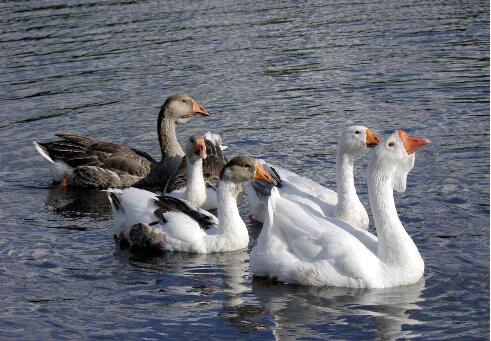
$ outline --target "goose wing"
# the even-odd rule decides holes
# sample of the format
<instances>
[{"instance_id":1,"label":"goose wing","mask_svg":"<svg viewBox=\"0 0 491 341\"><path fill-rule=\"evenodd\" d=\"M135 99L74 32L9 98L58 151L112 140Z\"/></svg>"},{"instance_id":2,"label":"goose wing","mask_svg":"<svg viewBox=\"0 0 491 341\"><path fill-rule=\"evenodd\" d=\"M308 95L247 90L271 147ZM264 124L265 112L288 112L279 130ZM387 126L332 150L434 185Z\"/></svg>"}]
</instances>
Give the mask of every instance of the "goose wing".
<instances>
[{"instance_id":1,"label":"goose wing","mask_svg":"<svg viewBox=\"0 0 491 341\"><path fill-rule=\"evenodd\" d=\"M198 223L202 229L206 229L212 226L218 224L218 219L212 214L200 208L185 200L182 200L174 197L162 195L157 197L154 202L157 207L154 213L157 218L161 219L165 222L165 213L170 212L179 212L184 214L190 217Z\"/></svg>"},{"instance_id":2,"label":"goose wing","mask_svg":"<svg viewBox=\"0 0 491 341\"><path fill-rule=\"evenodd\" d=\"M370 269L376 260L377 244L377 238L373 235L366 231L335 220L328 219L309 206L282 197L276 188L271 191L266 220L256 245L251 253L251 268L254 274L269 277L275 277L285 282L311 284L317 283L319 275L334 286L349 278L358 278L364 270L364 266ZM313 272L303 271L316 268Z\"/></svg>"},{"instance_id":3,"label":"goose wing","mask_svg":"<svg viewBox=\"0 0 491 341\"><path fill-rule=\"evenodd\" d=\"M97 187L113 187L129 186L133 184L150 173L151 165L156 161L146 153L139 150L108 142L96 141L85 136L74 134L60 133L55 135L62 139L37 144L48 157L55 163L60 161L73 168L76 181L79 185Z\"/></svg>"}]
</instances>

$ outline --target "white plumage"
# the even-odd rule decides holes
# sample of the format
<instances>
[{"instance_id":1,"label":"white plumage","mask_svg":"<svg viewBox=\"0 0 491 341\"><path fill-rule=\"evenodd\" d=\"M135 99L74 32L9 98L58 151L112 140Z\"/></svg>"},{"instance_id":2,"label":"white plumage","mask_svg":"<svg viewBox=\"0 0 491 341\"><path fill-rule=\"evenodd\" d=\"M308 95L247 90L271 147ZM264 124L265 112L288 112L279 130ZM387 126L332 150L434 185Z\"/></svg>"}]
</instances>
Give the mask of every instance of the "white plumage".
<instances>
[{"instance_id":1,"label":"white plumage","mask_svg":"<svg viewBox=\"0 0 491 341\"><path fill-rule=\"evenodd\" d=\"M33 141L33 144L40 155L50 162L50 170L52 177L55 182L60 182L66 177L72 180L74 168L70 166L64 162L60 160L55 161L50 157L46 151L37 141Z\"/></svg>"},{"instance_id":2,"label":"white plumage","mask_svg":"<svg viewBox=\"0 0 491 341\"><path fill-rule=\"evenodd\" d=\"M351 126L344 131L338 145L336 172L337 193L309 179L277 166L272 166L280 176L282 185L279 191L282 197L307 206L326 217L335 217L361 228L368 229L369 224L368 215L357 195L354 183L353 164L356 157L364 154L373 146L379 142L379 137L368 128L363 126ZM247 190L247 196L250 206L250 213L252 218L260 222L264 222L267 209L267 197L252 188Z\"/></svg>"},{"instance_id":3,"label":"white plumage","mask_svg":"<svg viewBox=\"0 0 491 341\"><path fill-rule=\"evenodd\" d=\"M368 177L370 201L378 237L362 229L332 218L327 218L309 207L283 197L275 187L272 191L268 204L268 213L256 246L252 250L250 259L253 275L275 278L283 282L317 286L333 286L363 288L383 288L416 283L422 277L424 270L424 263L415 244L405 230L398 217L393 198L393 189L404 190L399 184L403 183L414 162L414 151L430 141L426 139L409 138L405 132L398 131L376 149L375 157L370 162ZM410 144L417 147L411 149Z\"/></svg>"},{"instance_id":4,"label":"white plumage","mask_svg":"<svg viewBox=\"0 0 491 341\"><path fill-rule=\"evenodd\" d=\"M187 201L166 197L160 197L150 192L134 188L130 188L122 190L112 189L108 190L108 196L112 206L114 219L118 228L117 235L138 246L137 243L147 245L147 241L154 246L166 251L178 251L202 253L219 252L241 250L248 246L249 238L248 231L245 224L242 220L237 205L237 194L242 182L250 180L263 180L273 182L272 178L254 158L238 156L234 158L226 165L219 181L217 190L218 204L218 219L210 213Z\"/></svg>"}]
</instances>

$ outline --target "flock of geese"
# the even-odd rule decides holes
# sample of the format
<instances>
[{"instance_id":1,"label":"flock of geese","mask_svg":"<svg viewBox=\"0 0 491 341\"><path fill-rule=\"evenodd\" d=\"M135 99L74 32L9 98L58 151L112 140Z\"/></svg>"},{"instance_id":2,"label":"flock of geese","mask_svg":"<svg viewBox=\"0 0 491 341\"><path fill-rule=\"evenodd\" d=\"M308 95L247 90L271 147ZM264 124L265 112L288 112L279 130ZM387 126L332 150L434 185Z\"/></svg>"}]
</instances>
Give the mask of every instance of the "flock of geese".
<instances>
[{"instance_id":1,"label":"flock of geese","mask_svg":"<svg viewBox=\"0 0 491 341\"><path fill-rule=\"evenodd\" d=\"M424 272L424 262L416 246L399 220L392 191L405 192L407 176L414 165L416 151L431 141L427 139L411 137L404 130L398 130L384 140L365 126L350 126L342 133L337 147L336 192L322 186L307 178L275 165L247 156L236 156L227 161L222 152L225 148L219 135L210 133L190 136L183 151L176 136L175 125L184 123L197 116L209 116L207 110L191 97L179 94L168 97L159 112L157 126L162 157L159 162L143 151L112 143L97 141L81 135L60 133L59 140L34 144L39 153L50 162L54 181L64 186L96 187L106 190L118 230L115 235L118 240L140 249L202 253L225 252L246 249L249 243L248 231L237 206L238 195L244 191L243 183L251 180L252 186L245 187L251 218L263 223L262 231L250 254L250 265L253 275L269 278L283 282L312 286L329 286L363 288L383 288L413 284L420 280ZM353 167L355 159L373 149L373 155L369 163L367 174L369 199L377 235L368 232L369 220L367 212L357 195L354 183ZM217 216L207 211L217 209Z\"/></svg>"}]
</instances>

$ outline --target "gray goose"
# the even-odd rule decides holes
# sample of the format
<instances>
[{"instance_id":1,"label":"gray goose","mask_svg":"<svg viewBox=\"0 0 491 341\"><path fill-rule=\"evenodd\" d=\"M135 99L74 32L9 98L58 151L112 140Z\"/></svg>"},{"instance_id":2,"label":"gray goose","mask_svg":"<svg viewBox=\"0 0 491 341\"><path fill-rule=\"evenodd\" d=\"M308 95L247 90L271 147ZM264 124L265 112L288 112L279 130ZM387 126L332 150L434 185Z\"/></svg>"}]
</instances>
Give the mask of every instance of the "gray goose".
<instances>
[{"instance_id":1,"label":"gray goose","mask_svg":"<svg viewBox=\"0 0 491 341\"><path fill-rule=\"evenodd\" d=\"M95 187L102 188L115 187L119 188L132 186L143 187L159 186L163 188L169 179L177 170L185 154L178 141L175 130L175 125L185 123L195 116L209 116L208 111L190 96L179 94L175 94L167 98L160 110L157 123L158 135L162 157L161 161L157 161L145 152L132 148L108 142L97 141L87 137L75 134L60 133L55 135L62 139L42 143L35 141L33 142L39 153L51 163L54 182L84 187Z\"/></svg>"}]
</instances>

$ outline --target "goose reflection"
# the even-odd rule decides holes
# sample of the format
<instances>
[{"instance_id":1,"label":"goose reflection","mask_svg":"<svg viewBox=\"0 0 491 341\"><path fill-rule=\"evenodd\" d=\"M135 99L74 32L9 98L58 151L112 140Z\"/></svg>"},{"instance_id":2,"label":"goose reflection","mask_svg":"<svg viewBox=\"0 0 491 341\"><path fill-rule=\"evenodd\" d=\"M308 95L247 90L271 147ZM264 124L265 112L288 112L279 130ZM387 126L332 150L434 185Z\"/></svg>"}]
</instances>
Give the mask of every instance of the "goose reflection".
<instances>
[{"instance_id":1,"label":"goose reflection","mask_svg":"<svg viewBox=\"0 0 491 341\"><path fill-rule=\"evenodd\" d=\"M253 292L274 316L273 333L278 340L303 338L318 338L323 339L327 336L317 329L313 329L308 326L325 326L328 333L335 327L341 338L367 338L368 333L380 339L387 339L406 338L420 336L414 332L402 330L404 325L413 325L421 323L410 313L421 309L419 303L424 300L421 294L424 284L424 280L409 286L373 290L326 287L306 287L280 284L254 277L252 285Z\"/></svg>"},{"instance_id":2,"label":"goose reflection","mask_svg":"<svg viewBox=\"0 0 491 341\"><path fill-rule=\"evenodd\" d=\"M44 205L44 210L51 214L59 215L65 218L76 219L83 217L87 217L99 221L106 221L111 215L111 208L105 192L97 189L89 189L73 188L69 187L65 189L56 186L49 189L49 192Z\"/></svg>"},{"instance_id":3,"label":"goose reflection","mask_svg":"<svg viewBox=\"0 0 491 341\"><path fill-rule=\"evenodd\" d=\"M157 256L117 248L114 256L121 262L137 268L139 274L144 276L148 273L159 273L157 277L164 287L165 294L174 297L172 313L173 319L179 319L202 309L211 309L217 312L217 316L239 328L249 332L262 331L266 329L263 316L268 311L262 306L257 304L257 299L250 303L251 295L250 280L248 259L249 255L247 251L230 252L206 254L192 254L180 252L167 252ZM186 298L179 300L175 297L181 296Z\"/></svg>"}]
</instances>

